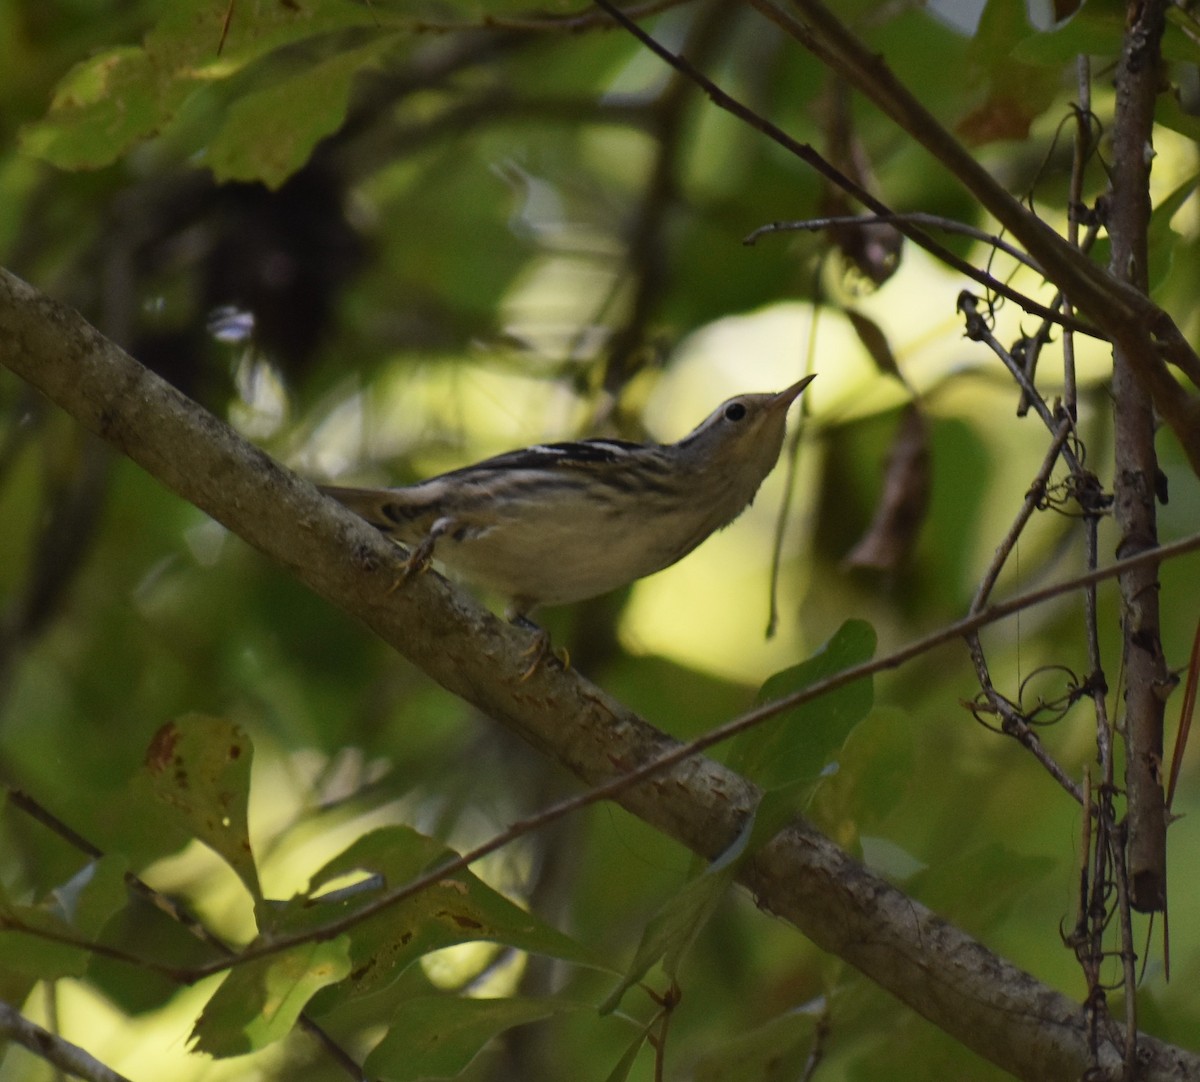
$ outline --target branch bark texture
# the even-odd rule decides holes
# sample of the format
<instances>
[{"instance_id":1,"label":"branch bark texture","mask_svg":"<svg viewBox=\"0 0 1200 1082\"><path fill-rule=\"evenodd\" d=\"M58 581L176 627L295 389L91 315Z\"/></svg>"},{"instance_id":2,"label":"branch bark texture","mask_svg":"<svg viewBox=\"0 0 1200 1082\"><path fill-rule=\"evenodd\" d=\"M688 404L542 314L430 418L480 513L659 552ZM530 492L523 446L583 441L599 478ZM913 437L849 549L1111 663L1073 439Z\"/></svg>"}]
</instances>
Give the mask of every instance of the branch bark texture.
<instances>
[{"instance_id":1,"label":"branch bark texture","mask_svg":"<svg viewBox=\"0 0 1200 1082\"><path fill-rule=\"evenodd\" d=\"M450 691L469 701L590 784L602 784L676 746L675 742L575 673L544 666L522 683L524 637L433 574L392 592L403 558L390 542L254 447L113 345L77 315L0 270L0 361L172 489L291 570L314 591L357 618ZM949 1034L1024 1080L1076 1078L1098 1065L1104 1078L1120 1076L1123 1033L1115 1023L1096 1064L1088 1052L1088 1018L1079 1005L1015 967L854 861L811 826L800 820L773 839L744 867L741 878L762 907L787 920L822 948L836 953ZM757 791L743 777L698 755L626 791L620 801L629 811L701 855L714 858L731 844L757 800ZM1200 1078L1200 1057L1144 1036L1139 1043L1144 1082Z\"/></svg>"},{"instance_id":2,"label":"branch bark texture","mask_svg":"<svg viewBox=\"0 0 1200 1082\"><path fill-rule=\"evenodd\" d=\"M1162 773L1164 705L1170 686L1160 638L1158 568L1149 565L1121 577L1125 711L1128 877L1131 904L1140 911L1160 911L1166 905L1166 823ZM1116 80L1117 100L1114 127L1108 229L1112 242L1110 273L1145 293L1148 289L1148 235L1151 212L1149 195L1154 108L1161 80L1160 42L1165 25L1165 3L1158 0L1130 5L1130 18ZM1136 375L1142 360L1135 351L1145 346L1122 339L1114 345L1113 390L1115 430L1114 514L1120 533L1118 556L1132 555L1157 545L1156 503L1159 472L1154 442L1156 425L1152 395Z\"/></svg>"}]
</instances>

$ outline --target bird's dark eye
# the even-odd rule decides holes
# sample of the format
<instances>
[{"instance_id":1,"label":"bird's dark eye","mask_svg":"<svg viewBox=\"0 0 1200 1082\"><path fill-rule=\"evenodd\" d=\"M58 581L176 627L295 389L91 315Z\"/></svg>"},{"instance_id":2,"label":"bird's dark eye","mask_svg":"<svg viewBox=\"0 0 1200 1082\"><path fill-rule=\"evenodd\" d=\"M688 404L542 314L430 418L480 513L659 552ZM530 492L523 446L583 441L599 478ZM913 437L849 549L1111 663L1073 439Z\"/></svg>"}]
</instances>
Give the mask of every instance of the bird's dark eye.
<instances>
[{"instance_id":1,"label":"bird's dark eye","mask_svg":"<svg viewBox=\"0 0 1200 1082\"><path fill-rule=\"evenodd\" d=\"M745 417L746 413L746 408L744 404L736 402L728 405L724 411L724 415L726 419L734 422L739 421Z\"/></svg>"}]
</instances>

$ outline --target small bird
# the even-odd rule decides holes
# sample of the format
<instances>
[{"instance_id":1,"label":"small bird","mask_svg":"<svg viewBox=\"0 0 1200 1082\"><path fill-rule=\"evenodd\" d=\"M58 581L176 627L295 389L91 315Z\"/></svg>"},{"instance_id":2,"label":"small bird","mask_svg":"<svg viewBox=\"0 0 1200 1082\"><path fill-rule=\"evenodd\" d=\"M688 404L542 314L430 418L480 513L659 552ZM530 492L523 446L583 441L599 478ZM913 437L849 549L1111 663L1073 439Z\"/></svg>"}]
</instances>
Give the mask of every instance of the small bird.
<instances>
[{"instance_id":1,"label":"small bird","mask_svg":"<svg viewBox=\"0 0 1200 1082\"><path fill-rule=\"evenodd\" d=\"M742 394L723 403L692 432L674 444L646 444L603 438L545 444L508 452L410 486L394 488L320 487L325 492L393 539L412 548L405 575L423 569L434 555L451 571L508 599L507 618L540 634L534 649L544 654L548 640L528 616L539 605L560 605L598 596L674 564L747 508L781 453L788 408L815 376L809 376L778 393Z\"/></svg>"}]
</instances>

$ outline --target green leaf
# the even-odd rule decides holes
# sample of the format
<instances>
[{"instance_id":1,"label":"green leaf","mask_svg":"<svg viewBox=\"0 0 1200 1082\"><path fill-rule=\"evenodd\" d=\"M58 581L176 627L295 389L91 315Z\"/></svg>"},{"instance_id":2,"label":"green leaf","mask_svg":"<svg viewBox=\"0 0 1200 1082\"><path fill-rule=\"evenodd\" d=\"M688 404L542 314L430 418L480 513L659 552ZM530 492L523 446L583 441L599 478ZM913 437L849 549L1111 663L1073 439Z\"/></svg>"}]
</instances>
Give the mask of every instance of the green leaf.
<instances>
[{"instance_id":1,"label":"green leaf","mask_svg":"<svg viewBox=\"0 0 1200 1082\"><path fill-rule=\"evenodd\" d=\"M862 862L872 871L896 883L902 883L928 868L928 864L920 860L901 846L888 839L864 834L858 839Z\"/></svg>"},{"instance_id":2,"label":"green leaf","mask_svg":"<svg viewBox=\"0 0 1200 1082\"><path fill-rule=\"evenodd\" d=\"M873 702L873 683L868 676L779 715L736 737L729 755L729 765L767 789L804 782L815 783L855 726L869 713ZM805 662L775 674L763 686L756 701L761 704L783 698L852 666L870 659L877 643L873 628L865 621L853 620L845 622L830 640Z\"/></svg>"},{"instance_id":3,"label":"green leaf","mask_svg":"<svg viewBox=\"0 0 1200 1082\"><path fill-rule=\"evenodd\" d=\"M989 0L981 16L969 53L975 78L984 82L985 94L956 125L959 132L975 143L1006 139L1028 139L1031 123L1055 102L1060 82L1059 70L1023 63L1013 58L1013 51L1029 30L1025 12L1007 0Z\"/></svg>"},{"instance_id":4,"label":"green leaf","mask_svg":"<svg viewBox=\"0 0 1200 1082\"><path fill-rule=\"evenodd\" d=\"M160 18L145 39L146 51L158 68L209 81L228 77L283 48L317 40L335 41L340 33L361 29L376 34L386 15L378 6L358 3L353 0L305 0L304 4L275 2L260 4L237 3L231 7L228 0L178 0L162 6Z\"/></svg>"},{"instance_id":5,"label":"green leaf","mask_svg":"<svg viewBox=\"0 0 1200 1082\"><path fill-rule=\"evenodd\" d=\"M1169 193L1160 199L1152 211L1148 234L1149 261L1146 270L1150 293L1154 293L1170 278L1175 262L1175 252L1187 239L1173 228L1172 219L1193 195L1200 181L1200 174L1192 171ZM1156 117L1159 123L1175 128L1192 139L1200 137L1200 122L1181 113L1178 101L1172 97L1163 103ZM1105 235L1097 241L1090 254L1093 261L1106 266L1111 259L1111 239Z\"/></svg>"},{"instance_id":6,"label":"green leaf","mask_svg":"<svg viewBox=\"0 0 1200 1082\"><path fill-rule=\"evenodd\" d=\"M404 825L393 825L373 830L355 840L352 844L325 864L311 879L309 889L310 896L333 881L358 871L380 876L386 887L396 888L415 878L438 861L449 859L457 855L443 843Z\"/></svg>"},{"instance_id":7,"label":"green leaf","mask_svg":"<svg viewBox=\"0 0 1200 1082\"><path fill-rule=\"evenodd\" d=\"M850 734L839 753L839 769L836 774L824 777L814 787L805 812L817 826L844 845L851 845L852 835L863 829L876 829L883 825L911 785L915 755L911 718L906 712L883 705L874 709Z\"/></svg>"},{"instance_id":8,"label":"green leaf","mask_svg":"<svg viewBox=\"0 0 1200 1082\"><path fill-rule=\"evenodd\" d=\"M1005 919L1013 906L1033 887L1054 870L1055 862L1047 857L1023 855L998 842L990 842L940 862L913 876L906 885L912 894L936 912L950 914L974 935L981 934ZM987 892L979 892L976 884L989 884Z\"/></svg>"},{"instance_id":9,"label":"green leaf","mask_svg":"<svg viewBox=\"0 0 1200 1082\"><path fill-rule=\"evenodd\" d=\"M153 67L142 49L124 46L96 56L75 66L60 82L45 118L22 129L20 140L23 151L63 169L99 168L112 162L142 137L152 134L181 101L190 88L177 85L159 87Z\"/></svg>"},{"instance_id":10,"label":"green leaf","mask_svg":"<svg viewBox=\"0 0 1200 1082\"><path fill-rule=\"evenodd\" d=\"M704 1054L696 1065L694 1076L697 1082L785 1082L802 1077L805 1063L812 1047L817 1020L824 1008L824 999L818 999L812 1005L787 1012L742 1033Z\"/></svg>"},{"instance_id":11,"label":"green leaf","mask_svg":"<svg viewBox=\"0 0 1200 1082\"><path fill-rule=\"evenodd\" d=\"M808 804L822 779L800 778L792 782L772 788L764 792L754 810L751 822L747 852L752 853L772 838Z\"/></svg>"},{"instance_id":12,"label":"green leaf","mask_svg":"<svg viewBox=\"0 0 1200 1082\"><path fill-rule=\"evenodd\" d=\"M682 958L725 895L734 878L738 864L736 859L715 862L686 884L662 906L644 928L639 946L627 972L599 1009L603 1015L617 1008L625 992L644 977L651 967L662 959L664 972L672 979L676 977Z\"/></svg>"},{"instance_id":13,"label":"green leaf","mask_svg":"<svg viewBox=\"0 0 1200 1082\"><path fill-rule=\"evenodd\" d=\"M355 964L354 979L338 993L342 996L361 997L386 987L411 964L428 952L463 943L483 940L501 943L511 948L561 958L584 965L597 966L597 960L579 944L472 877L457 877L440 882L356 927L352 934L352 954Z\"/></svg>"},{"instance_id":14,"label":"green leaf","mask_svg":"<svg viewBox=\"0 0 1200 1082\"><path fill-rule=\"evenodd\" d=\"M412 897L405 898L354 925L349 932L352 977L328 995L340 1001L366 996L386 988L425 953L466 942L491 941L516 949L563 959L594 968L606 968L593 952L487 885L468 871L443 877ZM294 898L282 907L268 907L264 914L264 939L318 930L374 902L384 890L398 888L452 853L440 843L401 825L375 830L357 841L314 876L311 893ZM382 885L348 893L341 891L326 900L315 894L316 889L357 870L379 876Z\"/></svg>"},{"instance_id":15,"label":"green leaf","mask_svg":"<svg viewBox=\"0 0 1200 1082\"><path fill-rule=\"evenodd\" d=\"M196 1050L220 1057L240 1055L259 1049L288 1035L313 993L342 979L350 972L347 937L339 937L327 942L305 943L281 953L236 967L209 1000L191 1035Z\"/></svg>"},{"instance_id":16,"label":"green leaf","mask_svg":"<svg viewBox=\"0 0 1200 1082\"><path fill-rule=\"evenodd\" d=\"M731 766L768 788L754 814L730 848L668 901L647 924L630 968L601 1008L602 1013L614 1010L629 987L641 980L661 958L665 974L675 980L681 960L727 891L742 860L776 832L806 799L832 755L871 708L873 696L871 679L863 679L794 709L737 738L731 753ZM849 620L810 660L769 678L757 700L761 702L777 699L870 658L875 648L875 633L868 623Z\"/></svg>"},{"instance_id":17,"label":"green leaf","mask_svg":"<svg viewBox=\"0 0 1200 1082\"><path fill-rule=\"evenodd\" d=\"M248 836L248 799L253 747L247 734L239 726L220 718L191 713L160 727L147 750L144 767L154 792L168 814L229 863L254 898L257 909L263 900Z\"/></svg>"},{"instance_id":18,"label":"green leaf","mask_svg":"<svg viewBox=\"0 0 1200 1082\"><path fill-rule=\"evenodd\" d=\"M618 1060L604 1082L626 1082L640 1052L651 1033L653 1026L657 1023L657 1019L653 1019L650 1023L643 1027Z\"/></svg>"},{"instance_id":19,"label":"green leaf","mask_svg":"<svg viewBox=\"0 0 1200 1082\"><path fill-rule=\"evenodd\" d=\"M88 863L68 881L52 890L42 905L34 906L11 904L0 891L0 973L7 977L18 974L40 979L55 979L68 976L83 977L95 957L87 946L75 946L73 940L88 944L96 940L106 924L129 900L124 878L126 865L123 857L107 856Z\"/></svg>"},{"instance_id":20,"label":"green leaf","mask_svg":"<svg viewBox=\"0 0 1200 1082\"><path fill-rule=\"evenodd\" d=\"M468 999L447 997L421 997L405 1001L394 1015L386 1036L367 1058L364 1068L367 1075L394 1082L453 1077L460 1073L489 1041L511 1028L563 1014L595 1010L594 1005L553 998Z\"/></svg>"},{"instance_id":21,"label":"green leaf","mask_svg":"<svg viewBox=\"0 0 1200 1082\"><path fill-rule=\"evenodd\" d=\"M268 87L245 94L230 107L224 124L209 147L207 160L218 180L262 180L268 187L277 188L307 161L317 141L337 130L344 118L353 79L365 68L375 65L397 42L399 35L384 35L357 49L341 52L282 77L273 78ZM281 116L287 116L288 123L278 123Z\"/></svg>"},{"instance_id":22,"label":"green leaf","mask_svg":"<svg viewBox=\"0 0 1200 1082\"><path fill-rule=\"evenodd\" d=\"M1184 238L1171 226L1171 220L1179 210L1193 195L1200 181L1200 174L1193 172L1154 207L1149 225L1148 248L1150 255L1147 271L1148 281L1152 294L1171 272L1176 249Z\"/></svg>"},{"instance_id":23,"label":"green leaf","mask_svg":"<svg viewBox=\"0 0 1200 1082\"><path fill-rule=\"evenodd\" d=\"M64 169L98 168L116 160L140 140L168 129L186 100L202 88L230 85L234 96L225 130L212 148L218 176L263 179L276 186L304 162L316 141L334 129L343 118L351 77L395 46L399 34L379 34L378 12L369 5L343 0L309 0L304 4L231 5L229 0L172 0L142 46L120 46L79 63L60 81L45 118L22 129L22 150ZM267 91L246 91L231 80L245 71L251 88L271 74L265 67L286 47L308 49L307 72L273 82ZM371 34L367 45L346 49L338 35L360 29ZM228 33L218 53L228 15Z\"/></svg>"}]
</instances>

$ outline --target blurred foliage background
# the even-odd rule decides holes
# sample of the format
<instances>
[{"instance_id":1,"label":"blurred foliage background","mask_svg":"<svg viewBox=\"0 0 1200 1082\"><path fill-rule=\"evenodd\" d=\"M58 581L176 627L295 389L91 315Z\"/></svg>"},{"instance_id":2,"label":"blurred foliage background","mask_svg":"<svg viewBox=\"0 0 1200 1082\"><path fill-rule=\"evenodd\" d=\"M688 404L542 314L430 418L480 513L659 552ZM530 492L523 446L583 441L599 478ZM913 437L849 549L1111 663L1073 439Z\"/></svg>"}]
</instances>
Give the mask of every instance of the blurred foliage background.
<instances>
[{"instance_id":1,"label":"blurred foliage background","mask_svg":"<svg viewBox=\"0 0 1200 1082\"><path fill-rule=\"evenodd\" d=\"M586 6L329 0L75 0L53 5L7 0L0 7L0 258L297 471L317 481L403 484L517 445L587 434L676 440L732 393L777 389L814 370L798 441L745 516L681 564L619 594L542 616L582 672L674 736L692 736L747 709L767 676L810 655L850 617L871 622L883 653L962 614L1044 455L1049 438L991 354L964 338L954 299L967 283L885 229L747 235L769 222L852 212L844 197ZM97 908L89 935L182 964L201 949L181 928L119 888L119 871L133 870L233 943L254 936L254 901L230 868L163 812L144 782L146 748L164 723L198 712L249 735L249 830L265 897L285 900L367 830L401 823L462 848L573 789L571 780L513 740L5 374L0 376L0 772L117 864L98 864L10 800L0 820L0 884L7 899L76 919L80 896ZM1081 999L1086 986L1059 932L1075 920L1079 811L1019 747L980 726L964 706L978 692L965 650L951 645L877 681L873 711L854 729L808 811L835 840L1037 977ZM991 1068L733 892L718 907L687 958L665 1058L668 1078L800 1078L821 1017L819 1079L999 1077ZM1121 12L1114 4L1031 14L998 2L843 6L840 12L932 110L1045 219L1064 229L1076 54L1093 54L1098 125L1113 107L1105 72L1120 44ZM664 4L645 25L747 105L820 151L899 211L925 211L987 228L970 198L930 159L752 10L719 2ZM216 980L188 988L108 958L70 955L12 932L0 934L0 995L133 1079L344 1078L344 1068L301 1032L232 1060L189 1053L188 1036ZM603 805L523 840L475 870L483 880L618 969L629 963L646 922L686 879L691 857L620 810ZM314 1000L322 1026L360 1063L416 996L524 993L597 1003L615 983L612 974L518 950L511 942L427 955L374 997ZM1162 98L1155 170L1155 297L1195 332L1197 123L1188 106L1200 51L1178 22L1167 37L1180 94ZM606 1078L656 1006L635 988L616 1017L578 1010L508 1032L467 1066L466 1078ZM1059 698L1086 670L1079 598L1066 596L985 631L995 684L1022 702ZM1173 888L1170 983L1157 927L1140 917L1142 1024L1185 1045L1200 1029L1200 899ZM998 589L1010 595L1082 569L1079 521L1047 510L1026 531ZM1092 470L1111 477L1110 359L1097 344L1080 342L1080 428ZM1184 666L1200 605L1193 558L1163 568L1164 644L1170 666ZM1196 481L1168 434L1158 448L1170 491L1160 530L1169 541L1200 522ZM1092 721L1081 704L1040 734L1074 778L1094 756ZM1184 771L1169 841L1176 888L1197 851L1195 755ZM950 236L952 249L1046 301L1054 291L974 240ZM1119 714L1119 643L1114 586L1100 598L1113 712ZM766 638L773 539L788 484L775 636ZM54 1077L29 1051L11 1047L0 1061L2 1082ZM869 532L891 482L907 526ZM997 336L1010 342L1033 327L1010 305L998 307ZM1062 393L1060 372L1044 356L1038 383L1047 399ZM1084 198L1104 189L1103 139ZM655 1056L643 1048L628 1077L651 1079Z\"/></svg>"}]
</instances>

